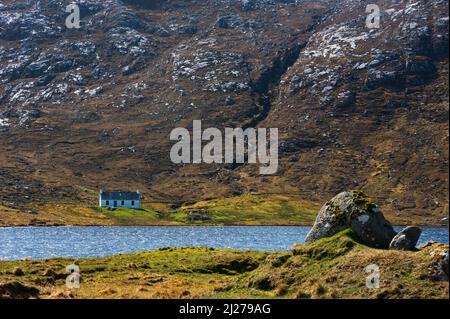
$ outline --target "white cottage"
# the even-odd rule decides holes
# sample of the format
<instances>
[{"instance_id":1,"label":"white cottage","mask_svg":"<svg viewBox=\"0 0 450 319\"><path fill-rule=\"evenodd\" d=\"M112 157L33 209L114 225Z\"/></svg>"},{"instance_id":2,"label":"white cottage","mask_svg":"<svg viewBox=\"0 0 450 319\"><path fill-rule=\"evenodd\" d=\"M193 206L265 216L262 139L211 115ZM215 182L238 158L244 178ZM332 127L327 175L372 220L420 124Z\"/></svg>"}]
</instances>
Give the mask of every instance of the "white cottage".
<instances>
[{"instance_id":1,"label":"white cottage","mask_svg":"<svg viewBox=\"0 0 450 319\"><path fill-rule=\"evenodd\" d=\"M141 195L139 191L133 192L106 192L100 189L99 198L99 207L115 207L136 208L141 208Z\"/></svg>"}]
</instances>

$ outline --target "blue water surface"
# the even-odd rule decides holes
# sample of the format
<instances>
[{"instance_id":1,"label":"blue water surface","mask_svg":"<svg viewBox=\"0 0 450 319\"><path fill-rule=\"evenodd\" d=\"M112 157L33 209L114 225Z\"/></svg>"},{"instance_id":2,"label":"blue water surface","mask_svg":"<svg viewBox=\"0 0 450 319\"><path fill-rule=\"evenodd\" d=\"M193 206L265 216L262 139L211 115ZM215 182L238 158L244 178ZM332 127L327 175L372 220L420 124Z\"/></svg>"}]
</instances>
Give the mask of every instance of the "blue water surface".
<instances>
[{"instance_id":1,"label":"blue water surface","mask_svg":"<svg viewBox=\"0 0 450 319\"><path fill-rule=\"evenodd\" d=\"M12 227L0 228L0 260L13 260L26 258L41 259L56 257L81 258L86 257L100 257L123 253L130 253L157 249L164 247L175 247L204 246L218 248L228 248L250 250L273 251L286 251L295 243L302 243L311 227L291 226L238 226L234 227L226 226L222 227L210 226L199 227L179 226L130 227L111 226L105 227L74 227ZM449 240L448 229L444 228L424 227L419 244L431 240L447 244ZM397 227L397 231L403 227Z\"/></svg>"}]
</instances>

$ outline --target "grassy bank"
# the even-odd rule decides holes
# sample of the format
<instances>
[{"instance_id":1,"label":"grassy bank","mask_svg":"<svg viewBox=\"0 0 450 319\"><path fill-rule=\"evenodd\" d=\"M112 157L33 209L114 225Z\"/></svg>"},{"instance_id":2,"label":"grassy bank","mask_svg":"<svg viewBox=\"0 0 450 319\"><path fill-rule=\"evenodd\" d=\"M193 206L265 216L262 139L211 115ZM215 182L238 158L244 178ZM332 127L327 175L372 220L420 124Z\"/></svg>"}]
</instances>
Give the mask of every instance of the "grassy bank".
<instances>
[{"instance_id":1,"label":"grassy bank","mask_svg":"<svg viewBox=\"0 0 450 319\"><path fill-rule=\"evenodd\" d=\"M444 247L434 245L417 252L392 251L373 249L358 243L348 231L329 238L311 244L294 246L292 251L275 253L204 248L168 248L155 251L93 259L65 259L33 260L0 262L0 297L65 298L448 298L448 282L438 281L433 272L438 254ZM79 265L82 277L81 288L69 290L65 286L65 266L74 263ZM381 277L379 289L368 289L365 284L367 275L364 268L371 263L380 266Z\"/></svg>"},{"instance_id":2,"label":"grassy bank","mask_svg":"<svg viewBox=\"0 0 450 319\"><path fill-rule=\"evenodd\" d=\"M52 204L37 208L34 213L0 206L0 226L16 226L33 225L37 226L68 225L79 225L83 226L98 225L104 226L119 225L157 226L166 225L287 225L309 226L313 224L317 213L323 203L317 203L300 199L293 196L270 194L248 194L239 196L224 198L217 198L186 204L150 202L143 202L143 209L133 209L119 208L114 210L102 209L94 206L88 207L82 206L78 203ZM406 218L390 212L385 212L385 216L393 225L403 225L412 224L426 226L443 226L448 225L447 221L443 222L440 218L430 218L426 216L416 215Z\"/></svg>"},{"instance_id":3,"label":"grassy bank","mask_svg":"<svg viewBox=\"0 0 450 319\"><path fill-rule=\"evenodd\" d=\"M50 205L37 209L37 213L28 213L0 207L0 226L37 225L139 225L143 226L154 225L312 225L315 219L316 214L320 208L319 204L281 195L251 194L228 198L213 199L190 204L177 205L154 202L143 202L143 209L133 209L119 208L111 210L95 207L80 207L69 204Z\"/></svg>"},{"instance_id":4,"label":"grassy bank","mask_svg":"<svg viewBox=\"0 0 450 319\"><path fill-rule=\"evenodd\" d=\"M159 203L147 203L145 209L131 209L121 208L113 210L95 208L91 208L101 214L114 221L115 224L126 225L131 225L135 224L144 225L311 225L314 221L319 206L309 202L293 199L289 197L277 195L244 195L237 197L216 199L198 202L190 205L183 205L176 209L172 209Z\"/></svg>"}]
</instances>

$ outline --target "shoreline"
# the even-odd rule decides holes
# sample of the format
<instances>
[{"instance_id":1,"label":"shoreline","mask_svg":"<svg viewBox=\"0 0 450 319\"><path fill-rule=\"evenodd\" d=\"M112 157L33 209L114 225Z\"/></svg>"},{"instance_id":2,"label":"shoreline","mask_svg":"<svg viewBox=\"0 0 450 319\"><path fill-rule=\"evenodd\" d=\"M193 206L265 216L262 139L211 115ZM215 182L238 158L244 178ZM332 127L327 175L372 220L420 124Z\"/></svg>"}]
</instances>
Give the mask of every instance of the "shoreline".
<instances>
[{"instance_id":1,"label":"shoreline","mask_svg":"<svg viewBox=\"0 0 450 319\"><path fill-rule=\"evenodd\" d=\"M54 258L0 261L0 290L6 298L30 298L49 299L72 298L115 298L160 299L247 298L254 299L279 298L326 299L371 298L403 298L414 299L429 298L448 299L448 280L438 278L436 273L429 271L438 265L440 252L448 249L448 245L432 244L418 251L402 251L371 248L354 239L351 233L347 231L314 243L295 245L289 250L277 252L199 247L173 247L135 253L128 253L102 257L70 258L52 257ZM369 263L377 263L383 270L383 285L378 289L367 289L365 285L367 274L365 270ZM79 266L81 278L81 289L68 289L65 284L66 266L75 263Z\"/></svg>"},{"instance_id":2,"label":"shoreline","mask_svg":"<svg viewBox=\"0 0 450 319\"><path fill-rule=\"evenodd\" d=\"M124 225L116 224L113 225L95 224L88 225L84 224L61 224L35 225L31 224L27 225L0 225L0 229L5 228L23 228L30 227L38 228L69 227L312 227L314 224L259 224L261 225L253 224L249 225L241 224L234 225L204 224L182 224L178 225L170 224L156 224L150 225L140 224L132 225L128 224ZM423 228L449 228L449 224L413 224L392 224L393 227L398 227L415 226Z\"/></svg>"}]
</instances>

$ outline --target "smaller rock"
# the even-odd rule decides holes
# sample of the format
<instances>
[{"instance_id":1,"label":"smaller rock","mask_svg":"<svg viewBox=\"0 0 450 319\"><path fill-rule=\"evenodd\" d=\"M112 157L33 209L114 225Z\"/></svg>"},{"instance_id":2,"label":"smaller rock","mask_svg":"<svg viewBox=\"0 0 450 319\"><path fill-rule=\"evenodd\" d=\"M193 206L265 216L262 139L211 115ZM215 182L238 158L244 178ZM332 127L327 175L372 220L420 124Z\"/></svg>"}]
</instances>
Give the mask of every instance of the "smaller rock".
<instances>
[{"instance_id":1,"label":"smaller rock","mask_svg":"<svg viewBox=\"0 0 450 319\"><path fill-rule=\"evenodd\" d=\"M139 71L144 67L144 63L143 59L139 58L135 60L130 64L122 69L122 74L123 76L127 76Z\"/></svg>"},{"instance_id":2,"label":"smaller rock","mask_svg":"<svg viewBox=\"0 0 450 319\"><path fill-rule=\"evenodd\" d=\"M43 276L52 278L56 279L57 275L57 274L54 270L49 268L44 271Z\"/></svg>"},{"instance_id":3,"label":"smaller rock","mask_svg":"<svg viewBox=\"0 0 450 319\"><path fill-rule=\"evenodd\" d=\"M241 0L241 9L244 11L251 11L256 9L256 1L254 0Z\"/></svg>"},{"instance_id":4,"label":"smaller rock","mask_svg":"<svg viewBox=\"0 0 450 319\"><path fill-rule=\"evenodd\" d=\"M24 275L24 271L21 268L17 267L13 270L13 274L16 276L22 276Z\"/></svg>"},{"instance_id":5,"label":"smaller rock","mask_svg":"<svg viewBox=\"0 0 450 319\"><path fill-rule=\"evenodd\" d=\"M31 78L43 76L48 68L48 64L47 61L38 61L30 64L24 69L23 76L26 77L31 77Z\"/></svg>"},{"instance_id":6,"label":"smaller rock","mask_svg":"<svg viewBox=\"0 0 450 319\"><path fill-rule=\"evenodd\" d=\"M216 26L223 29L236 29L242 26L243 24L243 18L238 15L233 14L229 14L231 15L222 16L218 18L216 22Z\"/></svg>"},{"instance_id":7,"label":"smaller rock","mask_svg":"<svg viewBox=\"0 0 450 319\"><path fill-rule=\"evenodd\" d=\"M206 215L192 214L188 216L188 220L191 221L207 221L212 219L210 217Z\"/></svg>"},{"instance_id":8,"label":"smaller rock","mask_svg":"<svg viewBox=\"0 0 450 319\"><path fill-rule=\"evenodd\" d=\"M0 283L0 299L25 299L34 298L38 297L40 292L37 288L33 287L26 286L21 283L17 281L5 283Z\"/></svg>"},{"instance_id":9,"label":"smaller rock","mask_svg":"<svg viewBox=\"0 0 450 319\"><path fill-rule=\"evenodd\" d=\"M134 263L129 263L127 266L128 268L133 269L137 269L138 268L136 264Z\"/></svg>"},{"instance_id":10,"label":"smaller rock","mask_svg":"<svg viewBox=\"0 0 450 319\"><path fill-rule=\"evenodd\" d=\"M431 250L430 255L433 259L433 262L429 268L434 279L440 281L449 281L449 260L448 245L447 247L441 244L438 244Z\"/></svg>"},{"instance_id":11,"label":"smaller rock","mask_svg":"<svg viewBox=\"0 0 450 319\"><path fill-rule=\"evenodd\" d=\"M236 103L235 99L231 98L233 97L228 96L225 101L226 105L234 105Z\"/></svg>"},{"instance_id":12,"label":"smaller rock","mask_svg":"<svg viewBox=\"0 0 450 319\"><path fill-rule=\"evenodd\" d=\"M403 250L408 250L410 251L415 250L415 247L419 239L422 232L422 230L418 227L412 226L408 226L396 235L392 240L389 246L390 249Z\"/></svg>"},{"instance_id":13,"label":"smaller rock","mask_svg":"<svg viewBox=\"0 0 450 319\"><path fill-rule=\"evenodd\" d=\"M403 101L389 100L382 106L389 109L395 109L406 106L405 105L405 103Z\"/></svg>"},{"instance_id":14,"label":"smaller rock","mask_svg":"<svg viewBox=\"0 0 450 319\"><path fill-rule=\"evenodd\" d=\"M420 251L421 250L428 247L432 246L433 244L437 244L437 242L435 241L429 240L431 241L428 241L424 243L423 243L417 247Z\"/></svg>"},{"instance_id":15,"label":"smaller rock","mask_svg":"<svg viewBox=\"0 0 450 319\"><path fill-rule=\"evenodd\" d=\"M183 25L178 27L178 34L183 35L194 35L197 33L198 29L196 26L188 25Z\"/></svg>"},{"instance_id":16,"label":"smaller rock","mask_svg":"<svg viewBox=\"0 0 450 319\"><path fill-rule=\"evenodd\" d=\"M368 62L368 67L370 68L374 68L382 64L384 62L381 60L376 60L378 59L374 60L369 63Z\"/></svg>"}]
</instances>

